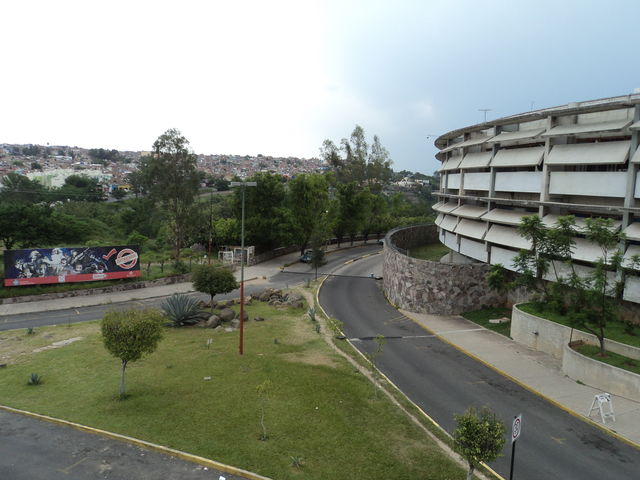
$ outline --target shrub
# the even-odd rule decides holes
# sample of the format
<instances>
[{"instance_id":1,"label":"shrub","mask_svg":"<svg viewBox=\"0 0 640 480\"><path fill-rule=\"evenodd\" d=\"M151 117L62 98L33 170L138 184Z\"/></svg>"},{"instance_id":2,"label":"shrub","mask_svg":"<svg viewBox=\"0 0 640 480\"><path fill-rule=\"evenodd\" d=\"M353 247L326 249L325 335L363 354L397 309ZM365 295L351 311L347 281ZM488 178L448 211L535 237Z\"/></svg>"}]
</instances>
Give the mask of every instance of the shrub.
<instances>
[{"instance_id":1,"label":"shrub","mask_svg":"<svg viewBox=\"0 0 640 480\"><path fill-rule=\"evenodd\" d=\"M31 373L28 379L27 384L30 385L40 385L42 382L42 376L36 373Z\"/></svg>"},{"instance_id":2,"label":"shrub","mask_svg":"<svg viewBox=\"0 0 640 480\"><path fill-rule=\"evenodd\" d=\"M192 281L195 288L198 292L209 294L211 298L211 303L213 306L213 297L218 294L228 293L239 287L232 272L226 268L220 266L210 265L199 265L194 269Z\"/></svg>"},{"instance_id":3,"label":"shrub","mask_svg":"<svg viewBox=\"0 0 640 480\"><path fill-rule=\"evenodd\" d=\"M203 318L203 315L200 309L199 303L197 299L183 294L174 294L162 303L161 308L166 317L172 322L172 326L177 327L195 324Z\"/></svg>"}]
</instances>

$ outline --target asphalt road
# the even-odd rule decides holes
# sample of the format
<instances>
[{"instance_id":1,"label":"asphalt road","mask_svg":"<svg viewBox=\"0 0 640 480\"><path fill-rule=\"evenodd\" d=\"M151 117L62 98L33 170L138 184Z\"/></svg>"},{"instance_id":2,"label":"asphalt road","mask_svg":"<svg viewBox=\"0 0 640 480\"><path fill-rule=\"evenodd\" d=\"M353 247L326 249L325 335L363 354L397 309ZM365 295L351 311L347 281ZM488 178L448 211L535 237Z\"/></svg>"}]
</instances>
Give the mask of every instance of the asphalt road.
<instances>
[{"instance_id":1,"label":"asphalt road","mask_svg":"<svg viewBox=\"0 0 640 480\"><path fill-rule=\"evenodd\" d=\"M507 435L510 439L512 418L519 413L523 414L522 436L518 439L513 479L522 480L569 480L640 479L640 451L567 413L433 336L388 304L377 281L358 277L380 269L382 256L376 255L342 267L336 272L354 276L332 277L325 282L320 294L320 302L328 314L343 321L345 334L360 350L370 352L375 348L374 336L381 334L388 338L378 362L380 370L389 378L410 398L449 432L455 428L454 413L461 413L470 406L490 406L507 425ZM507 440L501 457L490 465L501 475L508 479L512 443Z\"/></svg>"},{"instance_id":2,"label":"asphalt road","mask_svg":"<svg viewBox=\"0 0 640 480\"><path fill-rule=\"evenodd\" d=\"M193 463L126 443L68 427L5 411L0 411L0 480L80 480L99 479L122 480L218 480L223 475L228 480L240 480L244 478L215 470Z\"/></svg>"},{"instance_id":3,"label":"asphalt road","mask_svg":"<svg viewBox=\"0 0 640 480\"><path fill-rule=\"evenodd\" d=\"M101 319L108 310L118 309L159 307L166 297L149 298L105 305L100 305L47 312L40 312L15 315L6 315L0 318L0 331L31 327L38 327L48 325L72 323ZM245 283L245 295L261 291L266 287L279 288L287 288L304 283L315 278L315 270L308 264L298 262L264 281L249 282ZM331 252L326 256L327 264L318 270L318 275L331 272L348 260L370 253L380 251L381 247L375 243L369 245ZM214 296L215 301L227 300L239 297L239 289L227 294ZM191 294L205 301L209 301L209 295L195 293Z\"/></svg>"}]
</instances>

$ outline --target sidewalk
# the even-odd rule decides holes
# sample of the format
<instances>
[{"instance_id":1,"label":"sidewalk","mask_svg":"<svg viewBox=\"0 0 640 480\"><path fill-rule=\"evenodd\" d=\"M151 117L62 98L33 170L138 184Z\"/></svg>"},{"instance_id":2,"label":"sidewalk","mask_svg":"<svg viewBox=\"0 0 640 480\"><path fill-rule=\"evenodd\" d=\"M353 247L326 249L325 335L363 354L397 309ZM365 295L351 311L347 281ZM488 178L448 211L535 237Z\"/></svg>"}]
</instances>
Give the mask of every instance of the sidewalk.
<instances>
[{"instance_id":1,"label":"sidewalk","mask_svg":"<svg viewBox=\"0 0 640 480\"><path fill-rule=\"evenodd\" d=\"M550 400L562 408L580 417L586 417L594 396L602 391L588 386L579 384L562 373L560 361L545 353L532 350L505 337L458 316L443 316L400 311L405 315L444 340L511 378L516 382ZM608 431L640 446L640 403L612 394L615 422L608 420L604 426L599 416L595 414L590 419Z\"/></svg>"},{"instance_id":2,"label":"sidewalk","mask_svg":"<svg viewBox=\"0 0 640 480\"><path fill-rule=\"evenodd\" d=\"M165 296L175 293L185 293L195 291L191 282L135 289L123 291L93 295L86 295L12 304L0 304L0 316L60 310L136 300L146 299ZM244 270L245 284L257 282L267 279L281 271L284 266L297 262L300 256L299 250L252 266L246 266ZM350 242L342 242L340 249L335 245L331 245L326 249L327 253L346 248L350 247ZM240 269L235 270L236 279L240 281ZM356 241L353 246L363 245L362 241ZM374 244L377 240L369 240L368 245Z\"/></svg>"}]
</instances>

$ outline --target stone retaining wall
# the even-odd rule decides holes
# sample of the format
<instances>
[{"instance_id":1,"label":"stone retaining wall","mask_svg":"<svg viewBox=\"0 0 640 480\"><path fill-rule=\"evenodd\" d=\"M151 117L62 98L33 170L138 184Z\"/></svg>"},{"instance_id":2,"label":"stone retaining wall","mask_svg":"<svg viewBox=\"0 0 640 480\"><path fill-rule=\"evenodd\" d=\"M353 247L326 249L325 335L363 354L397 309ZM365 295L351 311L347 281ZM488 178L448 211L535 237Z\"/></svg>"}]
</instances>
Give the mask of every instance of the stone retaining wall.
<instances>
[{"instance_id":1,"label":"stone retaining wall","mask_svg":"<svg viewBox=\"0 0 640 480\"><path fill-rule=\"evenodd\" d=\"M456 264L422 260L406 256L403 252L421 245L438 242L437 226L430 224L396 229L389 232L385 238L383 277L383 289L389 300L400 308L419 313L446 314L456 314L489 306L503 306L506 301L505 296L490 290L486 281L486 275L492 266L484 263Z\"/></svg>"}]
</instances>

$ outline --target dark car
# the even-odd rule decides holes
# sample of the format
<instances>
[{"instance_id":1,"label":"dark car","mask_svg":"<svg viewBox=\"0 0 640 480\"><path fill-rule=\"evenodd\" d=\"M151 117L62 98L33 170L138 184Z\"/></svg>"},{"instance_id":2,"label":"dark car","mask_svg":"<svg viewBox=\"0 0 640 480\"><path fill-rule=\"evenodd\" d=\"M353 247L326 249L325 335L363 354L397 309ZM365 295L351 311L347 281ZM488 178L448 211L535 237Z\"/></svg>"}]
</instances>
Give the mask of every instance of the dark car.
<instances>
[{"instance_id":1,"label":"dark car","mask_svg":"<svg viewBox=\"0 0 640 480\"><path fill-rule=\"evenodd\" d=\"M311 263L312 259L312 250L306 250L302 256L300 257L299 261L305 263Z\"/></svg>"}]
</instances>

